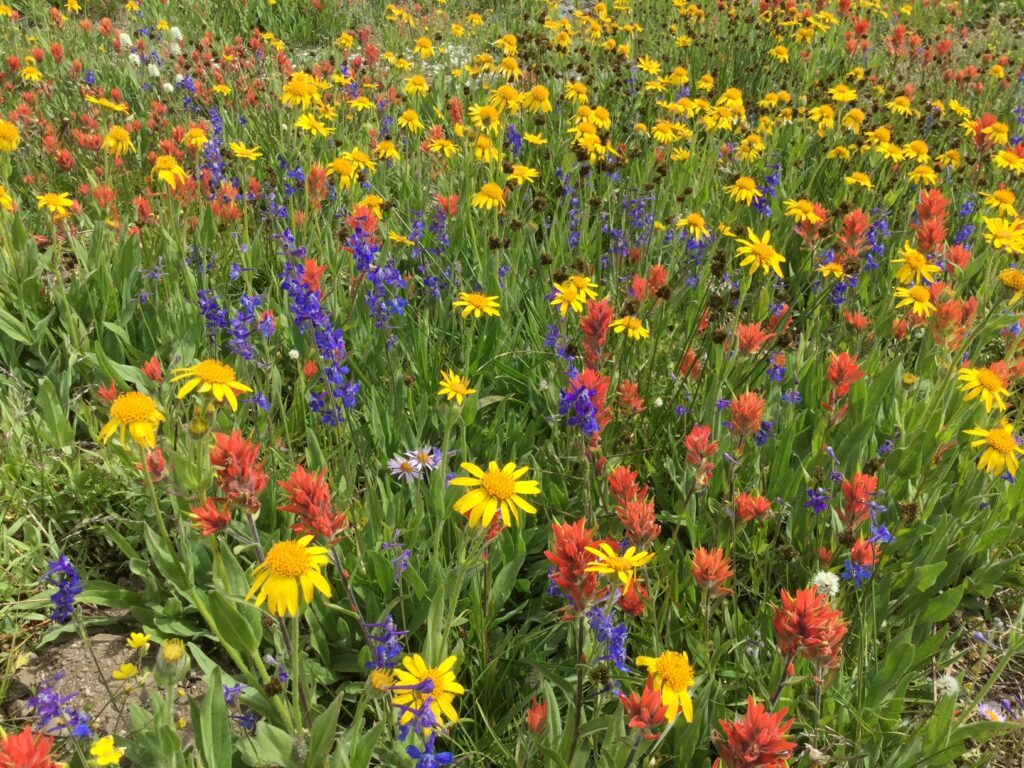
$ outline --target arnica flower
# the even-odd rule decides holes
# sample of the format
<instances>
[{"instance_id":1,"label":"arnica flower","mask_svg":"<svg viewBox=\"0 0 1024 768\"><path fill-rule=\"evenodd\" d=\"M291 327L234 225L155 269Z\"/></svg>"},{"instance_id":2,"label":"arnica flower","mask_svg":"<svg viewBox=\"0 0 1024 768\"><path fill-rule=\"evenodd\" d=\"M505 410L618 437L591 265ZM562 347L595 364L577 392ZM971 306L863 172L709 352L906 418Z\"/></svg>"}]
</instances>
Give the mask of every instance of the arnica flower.
<instances>
[{"instance_id":1,"label":"arnica flower","mask_svg":"<svg viewBox=\"0 0 1024 768\"><path fill-rule=\"evenodd\" d=\"M53 746L54 739L49 736L33 734L31 726L26 725L21 732L13 735L7 735L0 729L0 765L4 768L56 768L57 764L51 758L51 750Z\"/></svg>"},{"instance_id":2,"label":"arnica flower","mask_svg":"<svg viewBox=\"0 0 1024 768\"><path fill-rule=\"evenodd\" d=\"M176 190L179 185L185 183L188 177L184 170L173 156L169 155L161 155L156 158L152 171L152 175L155 175L159 181L166 183L172 190Z\"/></svg>"},{"instance_id":3,"label":"arnica flower","mask_svg":"<svg viewBox=\"0 0 1024 768\"><path fill-rule=\"evenodd\" d=\"M747 712L744 718L731 721L720 720L721 734L716 732L713 736L713 741L723 764L728 768L785 768L797 745L785 738L794 720L783 721L789 709L783 708L777 713L770 713L750 696L747 702Z\"/></svg>"},{"instance_id":4,"label":"arnica flower","mask_svg":"<svg viewBox=\"0 0 1024 768\"><path fill-rule=\"evenodd\" d=\"M927 257L909 243L905 241L901 252L904 258L892 260L894 264L904 264L897 273L896 277L899 282L906 285L916 282L931 282L937 274L941 274L942 270L940 266L929 263Z\"/></svg>"},{"instance_id":5,"label":"arnica flower","mask_svg":"<svg viewBox=\"0 0 1024 768\"><path fill-rule=\"evenodd\" d=\"M745 257L740 262L741 267L749 266L752 275L760 268L765 274L774 271L780 279L783 275L780 264L787 260L769 244L771 235L770 231L766 231L762 236L758 236L752 229L748 228L747 233L748 239L736 239L740 246L736 251Z\"/></svg>"},{"instance_id":6,"label":"arnica flower","mask_svg":"<svg viewBox=\"0 0 1024 768\"><path fill-rule=\"evenodd\" d=\"M63 216L74 206L75 202L68 193L46 193L42 195L37 195L37 208L41 210L45 208L48 212L52 213L56 216Z\"/></svg>"},{"instance_id":7,"label":"arnica flower","mask_svg":"<svg viewBox=\"0 0 1024 768\"><path fill-rule=\"evenodd\" d=\"M989 367L976 369L972 368L961 368L957 377L963 384L961 391L965 393L964 402L969 402L980 397L985 407L986 412L992 412L993 406L1006 411L1007 405L1004 396L1009 396L1010 393L1003 378Z\"/></svg>"},{"instance_id":8,"label":"arnica flower","mask_svg":"<svg viewBox=\"0 0 1024 768\"><path fill-rule=\"evenodd\" d=\"M655 690L660 691L662 704L667 708L666 715L671 724L681 712L688 723L693 721L693 704L689 692L695 683L694 671L685 652L666 651L658 657L639 656L636 661L639 666L645 667L653 678Z\"/></svg>"},{"instance_id":9,"label":"arnica flower","mask_svg":"<svg viewBox=\"0 0 1024 768\"><path fill-rule=\"evenodd\" d=\"M135 151L136 148L132 140L129 132L121 126L114 125L109 129L103 141L102 148L109 153L117 157L121 157L131 151Z\"/></svg>"},{"instance_id":10,"label":"arnica flower","mask_svg":"<svg viewBox=\"0 0 1024 768\"><path fill-rule=\"evenodd\" d=\"M997 249L1004 250L1013 255L1024 255L1024 219L1018 219L1010 220L1002 218L996 218L982 217L987 231L984 235L984 240Z\"/></svg>"},{"instance_id":11,"label":"arnica flower","mask_svg":"<svg viewBox=\"0 0 1024 768\"><path fill-rule=\"evenodd\" d=\"M191 659L187 654L184 641L179 638L170 638L162 643L153 669L154 679L159 686L166 688L171 688L179 684L186 676L191 666Z\"/></svg>"},{"instance_id":12,"label":"arnica flower","mask_svg":"<svg viewBox=\"0 0 1024 768\"><path fill-rule=\"evenodd\" d=\"M438 724L444 726L457 722L459 716L454 706L455 696L465 694L465 688L457 682L453 669L458 660L457 656L450 656L436 667L428 667L420 654L412 654L403 658L403 667L394 669L395 681L393 703L403 711L399 722L403 725L413 720L421 710L428 709L434 716Z\"/></svg>"},{"instance_id":13,"label":"arnica flower","mask_svg":"<svg viewBox=\"0 0 1024 768\"><path fill-rule=\"evenodd\" d=\"M103 443L107 443L112 436L119 431L122 444L125 444L126 431L135 443L145 448L154 448L156 443L156 431L160 424L166 417L160 412L155 401L147 395L137 392L129 392L117 397L111 405L109 422L99 432L98 439Z\"/></svg>"},{"instance_id":14,"label":"arnica flower","mask_svg":"<svg viewBox=\"0 0 1024 768\"><path fill-rule=\"evenodd\" d=\"M448 401L455 399L458 405L461 406L468 395L474 394L478 391L470 388L470 382L468 378L460 376L450 369L447 371L441 371L441 380L440 384L441 388L436 394L446 396Z\"/></svg>"},{"instance_id":15,"label":"arnica flower","mask_svg":"<svg viewBox=\"0 0 1024 768\"><path fill-rule=\"evenodd\" d=\"M726 557L721 548L706 549L702 547L697 547L692 554L691 572L697 585L712 598L718 598L731 594L732 590L725 587L726 580L733 576L730 558Z\"/></svg>"},{"instance_id":16,"label":"arnica flower","mask_svg":"<svg viewBox=\"0 0 1024 768\"><path fill-rule=\"evenodd\" d=\"M758 188L755 180L749 177L741 176L732 184L724 189L733 201L741 202L749 206L757 199L763 197L763 192Z\"/></svg>"},{"instance_id":17,"label":"arnica flower","mask_svg":"<svg viewBox=\"0 0 1024 768\"><path fill-rule=\"evenodd\" d=\"M97 766L119 765L126 748L116 747L114 737L108 735L98 740L90 749L90 755L95 759Z\"/></svg>"},{"instance_id":18,"label":"arnica flower","mask_svg":"<svg viewBox=\"0 0 1024 768\"><path fill-rule=\"evenodd\" d=\"M630 718L627 723L629 728L640 731L647 731L643 735L644 739L653 740L658 738L658 731L668 720L667 716L668 708L663 702L662 694L655 685L654 679L649 675L641 694L633 693L627 695L620 692L618 696L623 705L626 716Z\"/></svg>"},{"instance_id":19,"label":"arnica flower","mask_svg":"<svg viewBox=\"0 0 1024 768\"><path fill-rule=\"evenodd\" d=\"M0 118L0 152L8 153L13 153L18 147L20 143L20 134L17 126L13 123Z\"/></svg>"},{"instance_id":20,"label":"arnica flower","mask_svg":"<svg viewBox=\"0 0 1024 768\"><path fill-rule=\"evenodd\" d=\"M255 160L263 156L260 147L256 146L251 148L241 142L230 142L229 147L234 155L240 159L251 160Z\"/></svg>"},{"instance_id":21,"label":"arnica flower","mask_svg":"<svg viewBox=\"0 0 1024 768\"><path fill-rule=\"evenodd\" d=\"M783 589L781 593L782 606L775 610L774 626L780 651L789 658L801 657L810 661L821 669L832 669L839 666L841 653L841 643L848 630L840 611L832 608L826 597L816 589L797 590L795 597Z\"/></svg>"},{"instance_id":22,"label":"arnica flower","mask_svg":"<svg viewBox=\"0 0 1024 768\"><path fill-rule=\"evenodd\" d=\"M260 606L266 601L271 614L281 617L298 614L299 609L299 591L301 586L303 600L307 603L312 601L315 591L319 591L326 597L331 597L331 587L320 570L328 561L327 548L309 545L314 536L308 535L294 541L286 541L275 544L267 553L264 562L256 568L252 586L246 596L246 601L256 596L256 605Z\"/></svg>"},{"instance_id":23,"label":"arnica flower","mask_svg":"<svg viewBox=\"0 0 1024 768\"><path fill-rule=\"evenodd\" d=\"M557 307L562 317L566 316L570 310L578 313L583 311L584 299L573 281L566 280L563 284L554 284L554 293L552 298L549 303Z\"/></svg>"},{"instance_id":24,"label":"arnica flower","mask_svg":"<svg viewBox=\"0 0 1024 768\"><path fill-rule=\"evenodd\" d=\"M1019 466L1018 453L1024 453L1024 449L1019 446L1011 425L1005 421L999 426L992 429L985 429L981 427L965 430L965 433L980 438L971 442L972 447L986 446L977 464L978 468L993 475L1000 475L1005 469L1014 477Z\"/></svg>"},{"instance_id":25,"label":"arnica flower","mask_svg":"<svg viewBox=\"0 0 1024 768\"><path fill-rule=\"evenodd\" d=\"M625 333L629 339L640 340L649 338L650 332L639 318L632 316L625 316L612 322L609 327L616 333Z\"/></svg>"},{"instance_id":26,"label":"arnica flower","mask_svg":"<svg viewBox=\"0 0 1024 768\"><path fill-rule=\"evenodd\" d=\"M629 587L635 576L635 571L652 561L656 553L637 551L636 547L630 546L620 555L608 542L601 542L595 547L586 547L587 552L594 556L594 560L586 566L585 572L617 576L625 590Z\"/></svg>"},{"instance_id":27,"label":"arnica flower","mask_svg":"<svg viewBox=\"0 0 1024 768\"><path fill-rule=\"evenodd\" d=\"M461 464L462 469L469 473L471 477L456 477L450 481L450 485L472 488L456 501L453 509L467 517L469 526L489 528L496 514L500 512L505 525L509 527L519 523L519 513L536 514L538 508L521 497L541 493L537 480L520 480L529 471L529 467L518 467L512 461L499 468L497 461L490 461L486 471L474 464L467 462Z\"/></svg>"},{"instance_id":28,"label":"arnica flower","mask_svg":"<svg viewBox=\"0 0 1024 768\"><path fill-rule=\"evenodd\" d=\"M457 301L453 302L453 308L462 310L461 315L465 319L471 315L478 319L484 314L495 317L500 316L499 296L489 296L476 292L459 292Z\"/></svg>"},{"instance_id":29,"label":"arnica flower","mask_svg":"<svg viewBox=\"0 0 1024 768\"><path fill-rule=\"evenodd\" d=\"M470 204L474 207L489 211L496 209L500 212L505 210L506 205L504 188L493 182L489 182L484 184L480 190L472 195Z\"/></svg>"},{"instance_id":30,"label":"arnica flower","mask_svg":"<svg viewBox=\"0 0 1024 768\"><path fill-rule=\"evenodd\" d=\"M805 223L818 224L825 220L816 211L814 202L805 198L794 200L788 200L784 202L784 210L786 215L792 218L799 224Z\"/></svg>"},{"instance_id":31,"label":"arnica flower","mask_svg":"<svg viewBox=\"0 0 1024 768\"><path fill-rule=\"evenodd\" d=\"M1024 272L1013 268L1008 268L1003 270L999 274L999 279L1001 283L1013 293L1009 303L1012 305L1018 302L1024 294Z\"/></svg>"},{"instance_id":32,"label":"arnica flower","mask_svg":"<svg viewBox=\"0 0 1024 768\"><path fill-rule=\"evenodd\" d=\"M923 285L917 285L910 288L897 288L894 293L895 298L900 299L896 306L897 309L910 305L912 314L927 318L936 311L936 307L932 302L931 290Z\"/></svg>"},{"instance_id":33,"label":"arnica flower","mask_svg":"<svg viewBox=\"0 0 1024 768\"><path fill-rule=\"evenodd\" d=\"M238 405L237 394L254 392L252 388L237 381L236 372L232 367L214 359L208 359L189 367L174 369L171 383L189 379L178 392L177 398L182 399L197 388L200 394L210 393L216 402L221 402L226 400L233 411L237 411Z\"/></svg>"}]
</instances>

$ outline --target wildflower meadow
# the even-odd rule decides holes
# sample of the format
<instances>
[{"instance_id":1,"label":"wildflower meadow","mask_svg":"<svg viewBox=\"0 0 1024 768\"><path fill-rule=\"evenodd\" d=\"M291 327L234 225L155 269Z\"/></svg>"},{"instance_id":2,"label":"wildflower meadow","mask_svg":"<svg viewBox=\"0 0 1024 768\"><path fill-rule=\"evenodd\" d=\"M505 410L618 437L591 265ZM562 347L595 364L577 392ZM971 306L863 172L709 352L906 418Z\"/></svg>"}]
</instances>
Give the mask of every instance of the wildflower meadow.
<instances>
[{"instance_id":1,"label":"wildflower meadow","mask_svg":"<svg viewBox=\"0 0 1024 768\"><path fill-rule=\"evenodd\" d=\"M1024 499L1018 485L1024 428L1024 6L1012 0L421 0L0 0L0 768L314 768L969 767L1024 765Z\"/></svg>"}]
</instances>

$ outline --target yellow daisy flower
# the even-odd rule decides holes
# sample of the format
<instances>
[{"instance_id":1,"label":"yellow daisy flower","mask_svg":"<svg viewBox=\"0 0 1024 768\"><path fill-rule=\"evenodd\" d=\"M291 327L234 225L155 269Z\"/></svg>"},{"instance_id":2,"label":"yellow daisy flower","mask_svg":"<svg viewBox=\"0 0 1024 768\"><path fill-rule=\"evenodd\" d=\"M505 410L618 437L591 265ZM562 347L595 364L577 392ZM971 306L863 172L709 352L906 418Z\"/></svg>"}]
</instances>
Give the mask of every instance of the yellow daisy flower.
<instances>
[{"instance_id":1,"label":"yellow daisy flower","mask_svg":"<svg viewBox=\"0 0 1024 768\"><path fill-rule=\"evenodd\" d=\"M635 575L636 569L645 565L655 558L655 552L639 552L636 547L630 546L622 555L618 555L609 543L602 542L596 547L586 547L585 550L597 558L585 567L585 572L617 576L623 586L623 591L628 589Z\"/></svg>"},{"instance_id":2,"label":"yellow daisy flower","mask_svg":"<svg viewBox=\"0 0 1024 768\"><path fill-rule=\"evenodd\" d=\"M500 316L499 296L489 296L476 292L460 292L458 300L453 303L453 308L462 310L462 317L467 319L471 314L478 319L483 314L490 316Z\"/></svg>"},{"instance_id":3,"label":"yellow daisy flower","mask_svg":"<svg viewBox=\"0 0 1024 768\"><path fill-rule=\"evenodd\" d=\"M332 593L330 585L320 570L328 561L327 548L309 545L314 536L308 535L294 541L277 542L267 553L264 562L255 569L252 586L244 599L249 600L256 596L255 604L257 608L267 601L268 609L273 615L280 617L297 615L300 608L300 588L304 603L310 603L317 590L329 599Z\"/></svg>"},{"instance_id":4,"label":"yellow daisy flower","mask_svg":"<svg viewBox=\"0 0 1024 768\"><path fill-rule=\"evenodd\" d=\"M144 448L154 448L156 443L156 431L161 423L166 417L160 412L155 401L147 395L137 392L128 392L116 398L110 407L110 419L100 432L98 438L101 443L107 443L112 436L119 431L122 444L125 443L126 432L130 435L133 441Z\"/></svg>"},{"instance_id":5,"label":"yellow daisy flower","mask_svg":"<svg viewBox=\"0 0 1024 768\"><path fill-rule=\"evenodd\" d=\"M478 391L470 388L470 380L457 374L452 369L447 371L441 371L441 380L440 384L441 388L436 394L446 396L449 401L455 399L458 405L461 406L468 395L474 394Z\"/></svg>"},{"instance_id":6,"label":"yellow daisy flower","mask_svg":"<svg viewBox=\"0 0 1024 768\"><path fill-rule=\"evenodd\" d=\"M667 709L666 717L669 723L673 723L681 711L687 722L693 722L693 703L688 690L693 687L695 680L694 671L685 652L666 651L656 658L644 656L636 657L637 666L645 667L653 677L655 686L662 691L662 703Z\"/></svg>"},{"instance_id":7,"label":"yellow daisy flower","mask_svg":"<svg viewBox=\"0 0 1024 768\"><path fill-rule=\"evenodd\" d=\"M469 525L489 528L496 514L500 512L505 525L509 527L520 522L520 511L527 514L536 514L538 508L521 497L541 493L537 480L520 480L529 471L529 467L518 467L512 461L499 468L497 461L490 461L486 470L470 462L462 462L461 467L471 476L452 478L450 485L471 488L454 505L455 511L467 516Z\"/></svg>"},{"instance_id":8,"label":"yellow daisy flower","mask_svg":"<svg viewBox=\"0 0 1024 768\"><path fill-rule=\"evenodd\" d=\"M987 412L991 412L994 406L1002 410L1007 410L1007 404L1003 398L1010 394L1002 377L994 371L987 368L961 368L958 374L958 378L963 385L960 390L965 393L965 402L969 402L980 397Z\"/></svg>"},{"instance_id":9,"label":"yellow daisy flower","mask_svg":"<svg viewBox=\"0 0 1024 768\"><path fill-rule=\"evenodd\" d=\"M993 475L1000 475L1005 469L1014 477L1019 466L1018 453L1024 453L1024 449L1019 446L1009 423L1003 422L1000 426L990 430L978 427L973 429L965 430L965 433L980 438L971 442L972 447L986 446L977 464L978 468Z\"/></svg>"},{"instance_id":10,"label":"yellow daisy flower","mask_svg":"<svg viewBox=\"0 0 1024 768\"><path fill-rule=\"evenodd\" d=\"M253 392L252 388L237 381L235 369L215 359L208 359L189 367L174 369L171 383L189 379L178 392L177 398L182 399L197 388L200 394L210 393L217 402L227 401L233 411L237 411L238 403L236 394Z\"/></svg>"},{"instance_id":11,"label":"yellow daisy flower","mask_svg":"<svg viewBox=\"0 0 1024 768\"><path fill-rule=\"evenodd\" d=\"M395 683L392 703L403 711L400 722L404 724L415 718L417 712L428 706L440 726L445 727L458 721L458 715L454 707L455 696L465 694L465 688L457 682L453 669L458 660L457 656L450 656L436 667L428 667L422 657L417 653L404 657L402 667L394 670Z\"/></svg>"}]
</instances>

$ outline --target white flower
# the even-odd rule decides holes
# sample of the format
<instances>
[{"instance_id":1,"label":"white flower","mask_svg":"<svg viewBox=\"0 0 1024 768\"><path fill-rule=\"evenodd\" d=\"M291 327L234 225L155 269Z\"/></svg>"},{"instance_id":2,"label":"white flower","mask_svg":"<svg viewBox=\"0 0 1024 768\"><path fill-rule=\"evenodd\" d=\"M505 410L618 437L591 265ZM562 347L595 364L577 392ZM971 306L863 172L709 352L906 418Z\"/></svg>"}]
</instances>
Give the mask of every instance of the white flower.
<instances>
[{"instance_id":1,"label":"white flower","mask_svg":"<svg viewBox=\"0 0 1024 768\"><path fill-rule=\"evenodd\" d=\"M295 349L291 349L288 353L288 357L293 361L298 361L300 357L299 351Z\"/></svg>"},{"instance_id":2,"label":"white flower","mask_svg":"<svg viewBox=\"0 0 1024 768\"><path fill-rule=\"evenodd\" d=\"M659 397L654 400L654 403L655 407L662 407L664 403L663 398Z\"/></svg>"},{"instance_id":3,"label":"white flower","mask_svg":"<svg viewBox=\"0 0 1024 768\"><path fill-rule=\"evenodd\" d=\"M545 391L549 388L550 384L546 379L542 379L539 383L538 387L540 391Z\"/></svg>"},{"instance_id":4,"label":"white flower","mask_svg":"<svg viewBox=\"0 0 1024 768\"><path fill-rule=\"evenodd\" d=\"M171 82L166 82L162 84L162 88L165 93L170 94L174 92L174 86Z\"/></svg>"},{"instance_id":5,"label":"white flower","mask_svg":"<svg viewBox=\"0 0 1024 768\"><path fill-rule=\"evenodd\" d=\"M119 42L122 47L130 48L132 45L132 37L125 32L121 32L119 35Z\"/></svg>"},{"instance_id":6,"label":"white flower","mask_svg":"<svg viewBox=\"0 0 1024 768\"><path fill-rule=\"evenodd\" d=\"M169 47L170 54L174 56L178 56L182 54L182 49L180 45L176 42L172 42Z\"/></svg>"},{"instance_id":7,"label":"white flower","mask_svg":"<svg viewBox=\"0 0 1024 768\"><path fill-rule=\"evenodd\" d=\"M175 84L179 84L185 79L183 74L177 73L175 76Z\"/></svg>"},{"instance_id":8,"label":"white flower","mask_svg":"<svg viewBox=\"0 0 1024 768\"><path fill-rule=\"evenodd\" d=\"M956 696L959 692L960 686L958 680L953 675L946 673L935 680L935 689L939 696Z\"/></svg>"},{"instance_id":9,"label":"white flower","mask_svg":"<svg viewBox=\"0 0 1024 768\"><path fill-rule=\"evenodd\" d=\"M128 55L129 62L133 65L137 67L141 65L141 60L138 54L133 52Z\"/></svg>"},{"instance_id":10,"label":"white flower","mask_svg":"<svg viewBox=\"0 0 1024 768\"><path fill-rule=\"evenodd\" d=\"M183 40L183 34L178 26L174 26L169 29L169 33L172 40L179 41Z\"/></svg>"},{"instance_id":11,"label":"white flower","mask_svg":"<svg viewBox=\"0 0 1024 768\"><path fill-rule=\"evenodd\" d=\"M816 573L811 582L811 586L820 592L830 597L834 597L838 594L841 581L839 576L833 573L826 571L820 571Z\"/></svg>"},{"instance_id":12,"label":"white flower","mask_svg":"<svg viewBox=\"0 0 1024 768\"><path fill-rule=\"evenodd\" d=\"M147 71L150 76L156 78L160 76L161 72L160 68L154 63L150 63L147 67Z\"/></svg>"}]
</instances>

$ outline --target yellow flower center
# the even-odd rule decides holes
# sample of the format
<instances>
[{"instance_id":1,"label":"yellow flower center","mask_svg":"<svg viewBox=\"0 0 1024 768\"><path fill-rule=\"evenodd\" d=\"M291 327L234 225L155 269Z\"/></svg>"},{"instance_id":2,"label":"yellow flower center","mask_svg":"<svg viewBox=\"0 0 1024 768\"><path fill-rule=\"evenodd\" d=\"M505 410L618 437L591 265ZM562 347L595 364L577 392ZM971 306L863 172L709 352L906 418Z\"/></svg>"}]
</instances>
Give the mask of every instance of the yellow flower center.
<instances>
[{"instance_id":1,"label":"yellow flower center","mask_svg":"<svg viewBox=\"0 0 1024 768\"><path fill-rule=\"evenodd\" d=\"M170 663L176 662L184 656L185 652L185 646L183 640L174 638L167 641L161 646L161 654L164 660Z\"/></svg>"},{"instance_id":2,"label":"yellow flower center","mask_svg":"<svg viewBox=\"0 0 1024 768\"><path fill-rule=\"evenodd\" d=\"M481 194L489 199L497 201L503 199L503 191L501 187L495 183L489 182L483 186L481 190Z\"/></svg>"},{"instance_id":3,"label":"yellow flower center","mask_svg":"<svg viewBox=\"0 0 1024 768\"><path fill-rule=\"evenodd\" d=\"M463 300L475 308L482 310L489 306L488 300L486 295L478 293L467 293L462 296Z\"/></svg>"},{"instance_id":4,"label":"yellow flower center","mask_svg":"<svg viewBox=\"0 0 1024 768\"><path fill-rule=\"evenodd\" d=\"M795 208L800 211L806 214L813 213L814 209L814 205L810 201L804 200L800 200L795 204Z\"/></svg>"},{"instance_id":5,"label":"yellow flower center","mask_svg":"<svg viewBox=\"0 0 1024 768\"><path fill-rule=\"evenodd\" d=\"M305 547L295 541L283 541L274 545L267 554L266 562L271 571L277 576L297 577L307 573L311 567L311 561Z\"/></svg>"},{"instance_id":6,"label":"yellow flower center","mask_svg":"<svg viewBox=\"0 0 1024 768\"><path fill-rule=\"evenodd\" d=\"M754 243L750 246L752 254L759 263L764 264L771 264L775 256L774 248L769 245L762 243Z\"/></svg>"},{"instance_id":7,"label":"yellow flower center","mask_svg":"<svg viewBox=\"0 0 1024 768\"><path fill-rule=\"evenodd\" d=\"M657 661L656 670L665 682L666 687L676 690L684 690L692 686L694 681L693 671L686 657L682 654L673 651L669 651L662 654Z\"/></svg>"},{"instance_id":8,"label":"yellow flower center","mask_svg":"<svg viewBox=\"0 0 1024 768\"><path fill-rule=\"evenodd\" d=\"M515 482L514 478L500 470L491 470L486 472L481 480L481 486L488 495L501 501L506 501L515 494Z\"/></svg>"},{"instance_id":9,"label":"yellow flower center","mask_svg":"<svg viewBox=\"0 0 1024 768\"><path fill-rule=\"evenodd\" d=\"M738 189L748 191L754 191L757 189L755 180L749 177L741 177L735 182L734 186Z\"/></svg>"},{"instance_id":10,"label":"yellow flower center","mask_svg":"<svg viewBox=\"0 0 1024 768\"><path fill-rule=\"evenodd\" d=\"M1001 454L1006 455L1012 454L1017 447L1017 443L1013 435L1009 432L1003 429L992 429L986 437L986 441L989 448Z\"/></svg>"},{"instance_id":11,"label":"yellow flower center","mask_svg":"<svg viewBox=\"0 0 1024 768\"><path fill-rule=\"evenodd\" d=\"M993 372L988 368L976 370L976 379L979 386L984 389L992 392L996 392L1004 388L1004 384L1000 376Z\"/></svg>"},{"instance_id":12,"label":"yellow flower center","mask_svg":"<svg viewBox=\"0 0 1024 768\"><path fill-rule=\"evenodd\" d=\"M150 421L157 412L157 405L149 396L136 392L129 392L118 397L111 406L110 414L112 419L124 424L129 424Z\"/></svg>"},{"instance_id":13,"label":"yellow flower center","mask_svg":"<svg viewBox=\"0 0 1024 768\"><path fill-rule=\"evenodd\" d=\"M385 692L391 689L394 684L394 678L392 674L386 670L382 669L375 669L370 673L368 681L371 688L379 692Z\"/></svg>"},{"instance_id":14,"label":"yellow flower center","mask_svg":"<svg viewBox=\"0 0 1024 768\"><path fill-rule=\"evenodd\" d=\"M1009 268L1003 270L999 276L1002 283L1007 287L1015 291L1024 291L1024 272L1015 269Z\"/></svg>"},{"instance_id":15,"label":"yellow flower center","mask_svg":"<svg viewBox=\"0 0 1024 768\"><path fill-rule=\"evenodd\" d=\"M193 367L193 375L206 383L215 384L230 384L236 380L236 374L233 368L216 360L208 359L201 362Z\"/></svg>"},{"instance_id":16,"label":"yellow flower center","mask_svg":"<svg viewBox=\"0 0 1024 768\"><path fill-rule=\"evenodd\" d=\"M928 288L924 286L919 285L912 288L908 292L908 297L912 299L915 303L925 303L930 300L931 294Z\"/></svg>"},{"instance_id":17,"label":"yellow flower center","mask_svg":"<svg viewBox=\"0 0 1024 768\"><path fill-rule=\"evenodd\" d=\"M172 170L178 165L172 156L164 155L157 158L154 164L155 170L160 171Z\"/></svg>"},{"instance_id":18,"label":"yellow flower center","mask_svg":"<svg viewBox=\"0 0 1024 768\"><path fill-rule=\"evenodd\" d=\"M908 266L914 270L918 270L927 265L927 259L919 251L913 250L906 250L905 261Z\"/></svg>"},{"instance_id":19,"label":"yellow flower center","mask_svg":"<svg viewBox=\"0 0 1024 768\"><path fill-rule=\"evenodd\" d=\"M465 396L465 395L469 394L467 383L457 377L454 378L448 383L447 388L453 393ZM421 461L425 461L425 458L421 458Z\"/></svg>"},{"instance_id":20,"label":"yellow flower center","mask_svg":"<svg viewBox=\"0 0 1024 768\"><path fill-rule=\"evenodd\" d=\"M603 564L617 572L628 572L635 569L635 563L631 560L620 556L612 555L607 555L602 558Z\"/></svg>"},{"instance_id":21,"label":"yellow flower center","mask_svg":"<svg viewBox=\"0 0 1024 768\"><path fill-rule=\"evenodd\" d=\"M1000 203L1012 205L1016 199L1014 193L1007 189L999 189L992 193L992 197Z\"/></svg>"}]
</instances>

